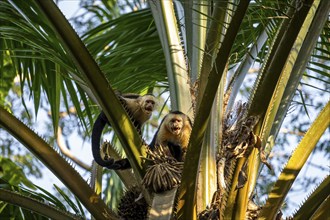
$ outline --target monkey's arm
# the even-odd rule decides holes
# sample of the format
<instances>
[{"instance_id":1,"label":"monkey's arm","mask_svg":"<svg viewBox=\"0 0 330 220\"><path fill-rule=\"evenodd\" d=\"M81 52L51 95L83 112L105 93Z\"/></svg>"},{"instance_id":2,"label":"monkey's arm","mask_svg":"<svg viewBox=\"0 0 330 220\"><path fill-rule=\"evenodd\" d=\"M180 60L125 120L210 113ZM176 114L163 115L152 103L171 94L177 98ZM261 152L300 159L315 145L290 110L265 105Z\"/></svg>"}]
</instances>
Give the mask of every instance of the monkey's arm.
<instances>
[{"instance_id":1,"label":"monkey's arm","mask_svg":"<svg viewBox=\"0 0 330 220\"><path fill-rule=\"evenodd\" d=\"M174 144L170 142L169 143L168 141L167 146L162 146L164 147L168 147L170 154L178 161L182 161L183 155L183 151L181 146L179 145ZM156 149L155 142L156 144L156 139L157 138L153 138L152 142L149 144L149 148L152 150L154 150ZM155 137L157 136L157 132L155 135Z\"/></svg>"},{"instance_id":2,"label":"monkey's arm","mask_svg":"<svg viewBox=\"0 0 330 220\"><path fill-rule=\"evenodd\" d=\"M153 138L150 144L149 143L149 147L152 151L153 150L155 149L156 141L158 133L158 130L157 130L153 137Z\"/></svg>"},{"instance_id":3,"label":"monkey's arm","mask_svg":"<svg viewBox=\"0 0 330 220\"><path fill-rule=\"evenodd\" d=\"M171 154L176 160L181 161L182 161L182 156L183 152L182 151L182 147L178 145L174 144L170 142L167 142L167 146L162 146L164 147L168 147L169 150ZM149 143L149 147L151 150L155 150L157 146L156 141L159 131L160 128L159 128L154 135L154 136L150 144Z\"/></svg>"},{"instance_id":4,"label":"monkey's arm","mask_svg":"<svg viewBox=\"0 0 330 220\"><path fill-rule=\"evenodd\" d=\"M178 161L183 161L183 152L184 154L182 147L179 145L173 144L170 142L168 142L168 147L170 151L170 152L174 158Z\"/></svg>"}]
</instances>

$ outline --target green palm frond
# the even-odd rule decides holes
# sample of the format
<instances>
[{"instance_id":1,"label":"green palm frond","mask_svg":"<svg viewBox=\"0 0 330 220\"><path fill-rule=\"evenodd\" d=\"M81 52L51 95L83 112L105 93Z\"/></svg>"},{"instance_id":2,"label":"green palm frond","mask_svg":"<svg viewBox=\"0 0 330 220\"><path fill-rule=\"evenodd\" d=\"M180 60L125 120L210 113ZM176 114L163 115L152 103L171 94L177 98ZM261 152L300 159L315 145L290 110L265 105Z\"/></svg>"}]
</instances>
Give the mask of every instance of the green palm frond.
<instances>
[{"instance_id":1,"label":"green palm frond","mask_svg":"<svg viewBox=\"0 0 330 220\"><path fill-rule=\"evenodd\" d=\"M79 75L72 61L56 38L56 34L51 28L45 17L40 13L36 13L39 11L35 3L22 2L18 9L16 1L10 2L5 1L0 3L0 12L1 28L0 37L4 47L0 48L4 52L8 51L11 58L10 62L13 66L15 73L19 76L22 92L25 87L29 87L30 95L34 100L34 106L37 114L40 103L41 93L45 92L47 98L50 105L54 131L56 131L58 123L61 94L65 97L69 94L83 123L86 127L86 120L82 114L82 109L79 100L87 95L81 90L76 90L77 84L73 85L68 73L72 73L78 76ZM85 100L84 105L88 104ZM91 115L87 115L89 116L91 120Z\"/></svg>"},{"instance_id":2,"label":"green palm frond","mask_svg":"<svg viewBox=\"0 0 330 220\"><path fill-rule=\"evenodd\" d=\"M150 1L150 5L157 28L158 32L162 45L163 51L165 55L167 71L167 79L169 83L169 87L171 100L171 109L181 111L188 115L192 118L193 116L191 106L192 100L190 95L190 87L188 75L188 71L187 64L183 47L181 44L181 39L179 31L178 24L174 9L173 2L169 1Z\"/></svg>"},{"instance_id":3,"label":"green palm frond","mask_svg":"<svg viewBox=\"0 0 330 220\"><path fill-rule=\"evenodd\" d=\"M320 5L312 11L309 16L306 23L310 28L309 29L305 28L301 30L305 33L302 35L303 42L296 42L296 46L301 44L301 48L300 48L296 58L292 58L295 60L287 64L287 68L286 72L290 71L290 77L288 80L288 85L283 93L276 116L274 120L275 124L271 126L270 136L276 137L284 118L294 94L303 75L304 74L308 59L311 55L313 48L315 48L310 45L320 44L317 42L318 38L315 33L322 33L321 29L323 25L327 20L328 13L327 12L327 7L324 2L320 2ZM313 15L313 11L315 11L315 15ZM291 67L290 63L294 63ZM309 25L307 23L311 22ZM322 62L321 60L318 61Z\"/></svg>"},{"instance_id":4,"label":"green palm frond","mask_svg":"<svg viewBox=\"0 0 330 220\"><path fill-rule=\"evenodd\" d=\"M209 97L214 97L218 88L222 75L226 66L226 61L228 57L236 35L243 18L249 2L247 1L242 1L237 8L229 26L226 34L216 58L215 63L217 70L210 71L205 87L199 90L201 97L197 102L200 103L197 111L194 123L189 146L186 157L190 159L185 162L182 177L181 189L179 193L178 218L189 219L196 219L195 191L196 189L195 181L198 171L198 165L201 149L202 142L212 105L212 102L209 101Z\"/></svg>"},{"instance_id":5,"label":"green palm frond","mask_svg":"<svg viewBox=\"0 0 330 220\"><path fill-rule=\"evenodd\" d=\"M330 183L330 176L328 175L314 191L309 195L307 199L302 205L294 214L293 216L298 219L303 217L306 218L311 218L315 217L317 219L315 215L318 214L319 211L324 213L327 212L325 206L323 206L323 203L327 204L329 201L330 191L329 187L328 187ZM321 219L323 218L318 218Z\"/></svg>"},{"instance_id":6,"label":"green palm frond","mask_svg":"<svg viewBox=\"0 0 330 220\"><path fill-rule=\"evenodd\" d=\"M2 189L0 189L1 194L0 198L3 202L7 202L13 204L40 214L40 216L32 214L31 215L35 218L44 218L42 216L47 219L47 218L58 219L64 219L69 220L78 219L82 219L81 217L77 217L70 213L66 213L63 211L39 201L29 197L21 195L21 194L6 190ZM5 210L1 209L1 214L4 218L6 215ZM26 218L30 215L28 214L23 211L24 215L20 218ZM12 216L8 215L7 217L9 218ZM14 217L19 218L19 215Z\"/></svg>"},{"instance_id":7,"label":"green palm frond","mask_svg":"<svg viewBox=\"0 0 330 220\"><path fill-rule=\"evenodd\" d=\"M89 31L83 35L83 39L92 55L97 61L113 88L125 92L133 92L138 93L145 92L150 88L157 86L161 83L166 83L166 70L164 57L155 25L153 21L150 9L146 9L123 15L119 18L100 25Z\"/></svg>"},{"instance_id":8,"label":"green palm frond","mask_svg":"<svg viewBox=\"0 0 330 220\"><path fill-rule=\"evenodd\" d=\"M278 32L273 45L265 63L255 83L255 90L252 92L250 100L251 105L249 109L249 115L256 115L260 117L256 130L261 139L261 149L263 149L268 140L270 130L273 124L274 120L284 89L288 86L287 82L291 73L292 65L296 60L297 54L293 51L299 51L301 43L298 39L304 39L306 35L307 29L302 28L303 23L307 27L311 25L307 18L310 13L312 17L315 13L309 11L315 10L319 6L316 1L314 6L310 5L303 7L298 11L293 11L289 9L288 14L293 16L290 23L284 20ZM250 178L245 187L237 192L238 202L230 201L233 206L233 217L240 219L245 215L245 210L247 209L248 201L255 186L258 163L256 150L255 148L248 159L244 158L240 159L236 167L234 176L238 177L243 165L248 161L254 161L249 163L247 170L247 174ZM260 158L264 161L264 152L260 152ZM230 195L230 198L235 198L236 196ZM232 191L235 195L236 191Z\"/></svg>"},{"instance_id":9,"label":"green palm frond","mask_svg":"<svg viewBox=\"0 0 330 220\"><path fill-rule=\"evenodd\" d=\"M5 180L1 178L0 180L1 184L0 191L1 191L0 198L3 202L2 205L5 205L4 201L5 202L24 208L22 211L24 217L28 217L28 212L33 211L35 215L41 214L43 216L52 218L57 219L83 219L84 215L85 215L82 209L78 209L76 205L69 199L69 207L73 210L75 214L69 212L68 208L55 196L38 186L34 185L34 188L39 190L42 192L39 192L19 186L15 186L9 183ZM1 216L5 216L6 209L1 209L0 207L1 211ZM79 201L77 200L78 206L81 206ZM68 196L63 193L63 198Z\"/></svg>"},{"instance_id":10,"label":"green palm frond","mask_svg":"<svg viewBox=\"0 0 330 220\"><path fill-rule=\"evenodd\" d=\"M0 125L2 126L15 137L23 144L32 152L68 187L80 200L84 205L92 214L94 216L100 219L115 218L116 215L110 210L107 207L93 191L72 166L60 155L50 146L30 129L25 125L0 106Z\"/></svg>"},{"instance_id":11,"label":"green palm frond","mask_svg":"<svg viewBox=\"0 0 330 220\"><path fill-rule=\"evenodd\" d=\"M281 173L273 188L265 205L262 210L261 215L261 219L267 219L274 218L279 210L283 202L285 197L288 192L301 169L307 160L308 157L316 145L319 139L322 135L325 130L329 127L330 123L330 101L324 108L320 113L306 133L304 137L299 144L291 156L288 162Z\"/></svg>"}]
</instances>

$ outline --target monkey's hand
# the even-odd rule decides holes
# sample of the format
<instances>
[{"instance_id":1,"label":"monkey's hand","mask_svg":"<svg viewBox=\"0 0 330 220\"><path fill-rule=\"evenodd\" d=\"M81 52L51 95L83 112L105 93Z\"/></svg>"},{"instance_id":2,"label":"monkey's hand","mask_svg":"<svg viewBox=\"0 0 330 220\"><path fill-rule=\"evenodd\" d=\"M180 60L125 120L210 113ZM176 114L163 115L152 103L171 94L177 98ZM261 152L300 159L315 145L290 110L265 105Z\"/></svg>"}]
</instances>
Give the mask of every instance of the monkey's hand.
<instances>
[{"instance_id":1,"label":"monkey's hand","mask_svg":"<svg viewBox=\"0 0 330 220\"><path fill-rule=\"evenodd\" d=\"M124 158L126 159L122 159L120 160L114 161L114 159L110 159L113 161L113 164L110 164L106 166L106 168L116 170L122 170L131 168L131 166L128 159Z\"/></svg>"},{"instance_id":2,"label":"monkey's hand","mask_svg":"<svg viewBox=\"0 0 330 220\"><path fill-rule=\"evenodd\" d=\"M100 152L100 156L102 161L102 164L99 163L101 166L109 169L116 170L121 170L131 168L130 164L128 160L129 159L121 159L116 161L112 158L110 156L110 150L111 146L109 142L104 142L104 144L102 144Z\"/></svg>"}]
</instances>

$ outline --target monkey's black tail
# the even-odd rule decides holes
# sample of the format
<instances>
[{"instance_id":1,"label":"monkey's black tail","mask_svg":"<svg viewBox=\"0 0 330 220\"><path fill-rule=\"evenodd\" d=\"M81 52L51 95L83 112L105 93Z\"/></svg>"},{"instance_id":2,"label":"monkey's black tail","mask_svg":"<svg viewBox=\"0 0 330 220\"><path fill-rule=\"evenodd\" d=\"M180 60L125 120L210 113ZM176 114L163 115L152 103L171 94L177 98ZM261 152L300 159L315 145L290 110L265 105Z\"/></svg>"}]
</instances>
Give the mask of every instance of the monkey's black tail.
<instances>
[{"instance_id":1,"label":"monkey's black tail","mask_svg":"<svg viewBox=\"0 0 330 220\"><path fill-rule=\"evenodd\" d=\"M102 132L106 124L109 124L105 114L104 115L103 110L99 115L94 123L92 133L92 149L93 157L96 163L103 167L107 167L113 165L114 161L113 159L108 160L106 161L101 158L100 151L100 141L102 133Z\"/></svg>"},{"instance_id":2,"label":"monkey's black tail","mask_svg":"<svg viewBox=\"0 0 330 220\"><path fill-rule=\"evenodd\" d=\"M106 117L106 116L103 111L99 114L99 115L94 123L92 133L92 149L93 157L96 163L101 166L109 169L120 170L131 168L131 166L128 159L123 159L115 161L113 158L111 158L107 160L106 161L101 158L100 151L100 141L102 133L103 130L106 124L110 124Z\"/></svg>"}]
</instances>

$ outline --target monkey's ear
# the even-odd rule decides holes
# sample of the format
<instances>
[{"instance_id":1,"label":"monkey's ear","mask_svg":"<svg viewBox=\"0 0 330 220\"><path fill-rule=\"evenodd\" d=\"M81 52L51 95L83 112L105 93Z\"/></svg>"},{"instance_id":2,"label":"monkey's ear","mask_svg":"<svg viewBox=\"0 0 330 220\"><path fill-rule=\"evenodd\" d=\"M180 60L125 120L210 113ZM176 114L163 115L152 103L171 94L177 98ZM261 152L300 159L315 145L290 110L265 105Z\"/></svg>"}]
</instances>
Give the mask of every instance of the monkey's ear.
<instances>
[{"instance_id":1,"label":"monkey's ear","mask_svg":"<svg viewBox=\"0 0 330 220\"><path fill-rule=\"evenodd\" d=\"M189 116L187 114L186 116L191 127L193 126L192 123L192 122Z\"/></svg>"}]
</instances>

